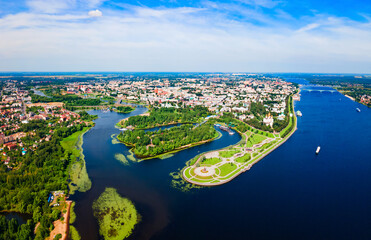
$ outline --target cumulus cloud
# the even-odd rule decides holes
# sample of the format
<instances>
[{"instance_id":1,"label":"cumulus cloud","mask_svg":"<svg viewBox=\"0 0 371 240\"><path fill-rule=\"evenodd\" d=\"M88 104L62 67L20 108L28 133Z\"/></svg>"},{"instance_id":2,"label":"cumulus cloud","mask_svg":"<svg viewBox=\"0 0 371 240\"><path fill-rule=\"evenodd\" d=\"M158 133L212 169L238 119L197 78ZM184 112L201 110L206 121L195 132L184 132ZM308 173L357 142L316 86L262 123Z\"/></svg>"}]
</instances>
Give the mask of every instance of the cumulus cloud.
<instances>
[{"instance_id":1,"label":"cumulus cloud","mask_svg":"<svg viewBox=\"0 0 371 240\"><path fill-rule=\"evenodd\" d=\"M89 16L94 17L101 17L103 15L101 11L97 9L95 10L89 11L88 14Z\"/></svg>"}]
</instances>

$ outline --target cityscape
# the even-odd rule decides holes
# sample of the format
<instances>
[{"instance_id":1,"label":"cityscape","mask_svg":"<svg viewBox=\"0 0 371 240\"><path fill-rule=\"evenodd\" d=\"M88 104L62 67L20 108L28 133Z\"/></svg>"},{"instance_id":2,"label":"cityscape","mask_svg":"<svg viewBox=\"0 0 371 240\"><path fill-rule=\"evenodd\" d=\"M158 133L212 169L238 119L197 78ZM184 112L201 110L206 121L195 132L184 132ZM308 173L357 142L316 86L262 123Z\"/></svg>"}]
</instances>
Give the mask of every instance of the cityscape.
<instances>
[{"instance_id":1,"label":"cityscape","mask_svg":"<svg viewBox=\"0 0 371 240\"><path fill-rule=\"evenodd\" d=\"M0 154L0 240L120 240L283 239L287 240L308 239L371 239L371 164L369 160L371 137L371 36L370 19L371 4L361 1L312 1L240 0L196 1L42 0L0 1Z\"/></svg>"}]
</instances>

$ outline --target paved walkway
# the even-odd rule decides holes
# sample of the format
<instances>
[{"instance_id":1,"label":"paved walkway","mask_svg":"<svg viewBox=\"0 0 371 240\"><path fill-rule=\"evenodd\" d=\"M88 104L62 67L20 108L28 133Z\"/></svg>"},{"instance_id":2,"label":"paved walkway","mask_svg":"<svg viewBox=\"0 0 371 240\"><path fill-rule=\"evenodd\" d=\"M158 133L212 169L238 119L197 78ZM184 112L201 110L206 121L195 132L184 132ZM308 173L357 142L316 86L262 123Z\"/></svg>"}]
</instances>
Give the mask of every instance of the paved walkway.
<instances>
[{"instance_id":1,"label":"paved walkway","mask_svg":"<svg viewBox=\"0 0 371 240\"><path fill-rule=\"evenodd\" d=\"M222 149L206 153L200 156L199 157L195 164L187 168L183 172L183 176L185 180L189 182L197 185L208 186L220 185L230 181L237 176L243 172L249 170L252 166L278 147L283 143L294 133L296 129L296 124L294 130L287 136L284 139L276 135L272 138L268 137L262 141L253 145L253 146L249 148L246 146L249 138L253 133L250 132L250 134L243 133L245 140L236 144L225 149ZM199 171L206 165L201 162L201 159L205 159L216 158L217 156L221 161L213 165L207 165L208 169L213 169L215 173L214 175L209 174L208 177L212 176L208 181L203 178L206 176ZM228 163L232 163L237 166L236 169L225 175L221 177L221 172L219 167ZM239 150L234 155L229 158L220 157L219 153L223 151L232 151L235 150ZM250 154L250 159L245 162L237 162L236 160L240 157L247 155L245 154ZM261 147L275 140L275 143L265 149L261 150ZM185 174L186 171L188 171L192 177L188 178ZM196 166L201 166L197 168Z\"/></svg>"}]
</instances>

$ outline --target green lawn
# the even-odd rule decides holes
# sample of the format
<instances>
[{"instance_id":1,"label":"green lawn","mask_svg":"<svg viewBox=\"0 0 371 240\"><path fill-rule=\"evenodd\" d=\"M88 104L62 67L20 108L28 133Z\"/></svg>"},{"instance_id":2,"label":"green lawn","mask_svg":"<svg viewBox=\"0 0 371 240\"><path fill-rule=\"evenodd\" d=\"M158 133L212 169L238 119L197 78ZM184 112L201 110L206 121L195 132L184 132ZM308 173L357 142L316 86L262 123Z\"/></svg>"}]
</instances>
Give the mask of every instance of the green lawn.
<instances>
[{"instance_id":1,"label":"green lawn","mask_svg":"<svg viewBox=\"0 0 371 240\"><path fill-rule=\"evenodd\" d=\"M97 219L99 224L99 231L104 239L117 240L121 240L127 238L132 232L135 226L139 220L139 215L133 203L129 199L121 197L114 188L106 188L104 192L100 196L93 204L93 209L94 215Z\"/></svg>"},{"instance_id":2,"label":"green lawn","mask_svg":"<svg viewBox=\"0 0 371 240\"><path fill-rule=\"evenodd\" d=\"M235 161L240 163L244 163L251 159L251 155L250 153L246 153L246 154L242 156L235 159Z\"/></svg>"},{"instance_id":3,"label":"green lawn","mask_svg":"<svg viewBox=\"0 0 371 240\"><path fill-rule=\"evenodd\" d=\"M191 168L187 168L184 173L185 173L185 176L190 179L191 177L192 179L193 174L192 176L190 172Z\"/></svg>"},{"instance_id":4,"label":"green lawn","mask_svg":"<svg viewBox=\"0 0 371 240\"><path fill-rule=\"evenodd\" d=\"M280 132L280 136L282 136L282 135L286 130L290 128L293 123L293 117L288 118L290 119L289 122L289 124L285 127L287 128L285 128Z\"/></svg>"},{"instance_id":5,"label":"green lawn","mask_svg":"<svg viewBox=\"0 0 371 240\"><path fill-rule=\"evenodd\" d=\"M251 147L254 145L259 143L266 139L268 137L258 134L254 134L250 136L247 142L246 147L250 148Z\"/></svg>"},{"instance_id":6,"label":"green lawn","mask_svg":"<svg viewBox=\"0 0 371 240\"><path fill-rule=\"evenodd\" d=\"M200 163L203 164L207 164L214 165L222 161L218 158L207 158L209 159L205 159Z\"/></svg>"},{"instance_id":7,"label":"green lawn","mask_svg":"<svg viewBox=\"0 0 371 240\"><path fill-rule=\"evenodd\" d=\"M237 165L236 165L232 163L226 163L221 166L219 166L220 174L220 176L225 176L233 171L237 168Z\"/></svg>"},{"instance_id":8,"label":"green lawn","mask_svg":"<svg viewBox=\"0 0 371 240\"><path fill-rule=\"evenodd\" d=\"M237 149L233 149L231 150L223 151L219 152L219 156L225 158L229 158L236 154L237 153L238 153L241 151Z\"/></svg>"}]
</instances>

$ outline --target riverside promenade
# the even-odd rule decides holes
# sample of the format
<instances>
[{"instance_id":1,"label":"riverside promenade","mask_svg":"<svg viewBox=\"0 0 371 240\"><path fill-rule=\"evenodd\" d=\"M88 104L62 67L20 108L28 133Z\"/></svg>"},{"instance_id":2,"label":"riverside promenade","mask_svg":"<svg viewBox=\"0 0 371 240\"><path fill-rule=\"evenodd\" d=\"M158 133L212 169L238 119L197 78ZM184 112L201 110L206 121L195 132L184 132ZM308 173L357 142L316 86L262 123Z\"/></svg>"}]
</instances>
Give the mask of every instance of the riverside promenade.
<instances>
[{"instance_id":1,"label":"riverside promenade","mask_svg":"<svg viewBox=\"0 0 371 240\"><path fill-rule=\"evenodd\" d=\"M280 134L276 134L272 137L264 137L260 135L262 140L250 147L248 147L248 141L250 137L255 137L252 135L259 135L248 131L245 133L240 133L243 137L241 141L238 144L219 150L202 154L198 158L194 164L185 168L182 172L183 179L190 183L201 186L218 186L229 182L241 174L251 169L252 166L257 163L284 143L292 136L297 129L297 119L294 113L295 113L294 107L292 102L292 108L293 110L291 119L289 124L294 124L293 128L287 135L282 138Z\"/></svg>"}]
</instances>

